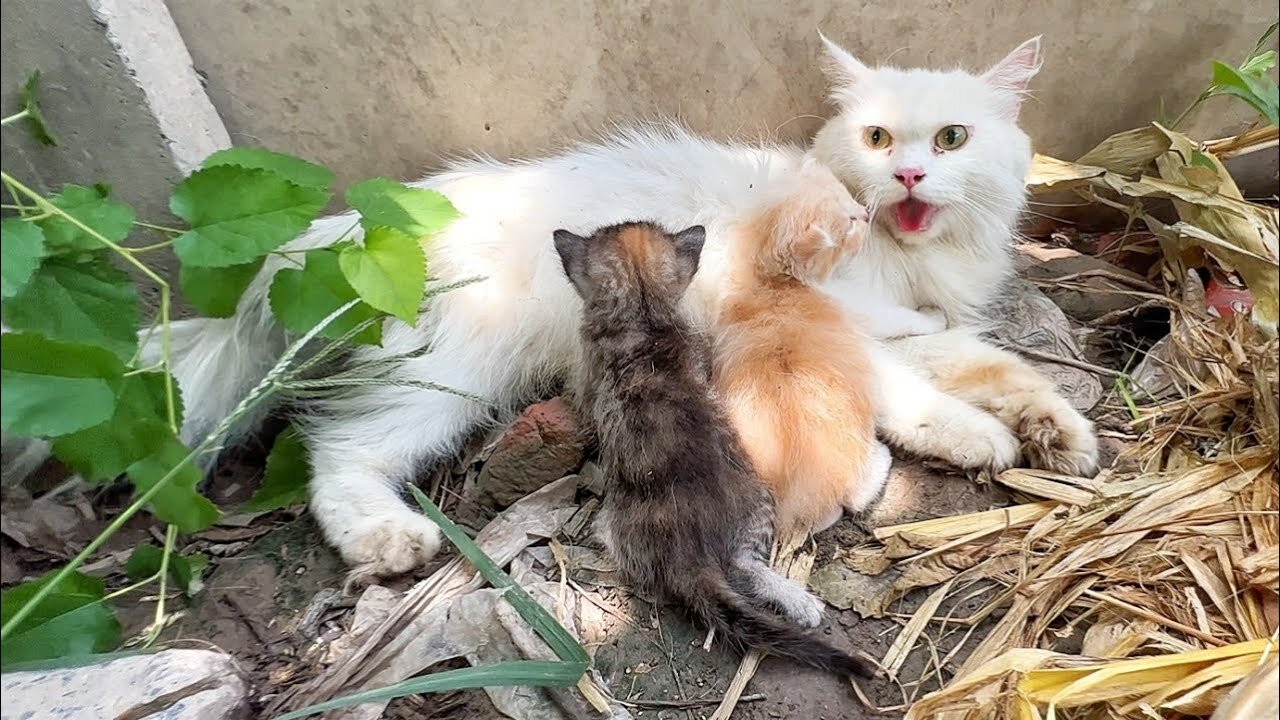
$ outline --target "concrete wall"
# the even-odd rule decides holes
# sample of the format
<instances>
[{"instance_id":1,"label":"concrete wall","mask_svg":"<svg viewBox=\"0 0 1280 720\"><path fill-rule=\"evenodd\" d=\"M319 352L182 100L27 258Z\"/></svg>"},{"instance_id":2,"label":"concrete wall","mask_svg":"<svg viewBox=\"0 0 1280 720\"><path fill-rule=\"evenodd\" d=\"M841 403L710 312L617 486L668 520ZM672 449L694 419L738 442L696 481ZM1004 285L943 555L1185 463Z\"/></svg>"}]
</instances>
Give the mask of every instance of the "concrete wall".
<instances>
[{"instance_id":1,"label":"concrete wall","mask_svg":"<svg viewBox=\"0 0 1280 720\"><path fill-rule=\"evenodd\" d=\"M68 183L89 185L100 182L110 185L114 197L133 206L138 220L168 224L168 198L172 186L213 151L230 145L227 133L193 71L189 54L162 0L6 0L0 7L0 106L6 116L20 109L19 89L33 69L41 72L38 98L47 125L59 144L52 147L38 143L20 124L6 127L2 135L4 169L34 189L50 195ZM170 279L176 278L177 259L168 251L148 254L147 263ZM144 301L152 308L158 304L158 289L143 283ZM137 227L133 239L139 244L164 238ZM180 316L189 310L179 301L175 309Z\"/></svg>"},{"instance_id":2,"label":"concrete wall","mask_svg":"<svg viewBox=\"0 0 1280 720\"><path fill-rule=\"evenodd\" d=\"M696 129L719 136L766 131L797 141L809 136L829 111L817 62L820 29L869 63L888 60L903 65L986 67L1031 35L1044 34L1046 67L1034 84L1035 99L1024 112L1025 124L1042 151L1074 158L1107 135L1156 118L1162 100L1174 115L1208 84L1212 58L1238 62L1277 14L1276 5L1255 0L1120 0L1028 0L1020 5L999 0L898 0L863 4L825 0L702 2L447 0L408 3L403 0L167 0L235 144L261 144L317 160L334 168L343 182L380 174L411 178L439 165L441 154L479 150L500 156L539 153L562 141L589 136L610 122L658 114L677 116ZM1214 135L1236 130L1249 115L1231 100L1215 100L1188 129Z\"/></svg>"},{"instance_id":3,"label":"concrete wall","mask_svg":"<svg viewBox=\"0 0 1280 720\"><path fill-rule=\"evenodd\" d=\"M106 182L146 220L164 220L170 184L210 152L229 143L262 145L317 160L337 170L342 183L380 174L413 179L440 165L442 156L476 150L502 156L537 154L570 140L591 136L611 123L661 115L677 117L698 130L717 136L772 134L785 140L805 140L829 113L817 61L819 28L868 62L890 61L904 65L985 67L1032 34L1044 33L1046 61L1023 119L1041 150L1074 157L1105 136L1156 117L1162 98L1172 113L1183 108L1208 82L1210 58L1238 61L1277 13L1274 5L1253 0L1085 2L1081 0L1029 0L1016 10L998 0L903 0L863 5L815 0L702 3L457 0L7 0L2 5L1 97L5 115L17 109L17 88L33 67L43 70L43 107L62 146L45 149L11 126L2 133L4 168L50 192L65 182ZM1204 136L1230 133L1249 116L1237 102L1219 98L1197 116L1189 129ZM1253 159L1253 187L1275 192L1275 154Z\"/></svg>"}]
</instances>

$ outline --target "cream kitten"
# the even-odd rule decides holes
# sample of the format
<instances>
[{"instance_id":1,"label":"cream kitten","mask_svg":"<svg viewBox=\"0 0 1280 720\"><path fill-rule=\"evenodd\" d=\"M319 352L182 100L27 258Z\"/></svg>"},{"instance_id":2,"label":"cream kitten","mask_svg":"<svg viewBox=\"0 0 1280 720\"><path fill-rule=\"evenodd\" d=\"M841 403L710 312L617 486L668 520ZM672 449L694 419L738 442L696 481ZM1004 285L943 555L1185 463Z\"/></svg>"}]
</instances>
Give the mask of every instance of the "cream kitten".
<instances>
[{"instance_id":1,"label":"cream kitten","mask_svg":"<svg viewBox=\"0 0 1280 720\"><path fill-rule=\"evenodd\" d=\"M828 41L827 63L838 113L815 139L813 153L876 212L876 223L857 261L828 281L824 290L875 326L888 311L915 331L936 329L935 307L953 329L867 348L879 388L877 424L882 436L902 449L969 467L1008 468L1022 453L1041 466L1069 473L1090 473L1098 456L1091 426L1045 380L1014 356L982 342L970 324L1009 274L1011 228L1023 204L1023 178L1031 157L1029 141L1015 124L1019 101L1040 63L1038 40L1029 41L983 74L868 68ZM705 326L718 310L725 270L725 229L748 214L770 183L793 177L802 163L802 149L714 143L670 128L632 131L554 157L522 163L470 161L417 183L447 194L464 216L430 242L428 263L439 282L488 278L434 299L416 328L387 320L383 347L357 350L356 363L430 346L430 353L404 360L387 372L387 380L431 381L512 406L581 361L579 302L564 277L550 237L559 227L581 232L640 217L671 227L706 226L707 240L700 269L682 304L691 322ZM359 572L383 576L407 571L432 557L440 542L436 526L401 501L399 489L423 463L443 457L489 416L489 408L455 395L413 387L362 386L313 407L305 428L313 467L311 507L326 536ZM174 367L186 401L185 439L204 436L260 378L286 343L268 308L267 289L281 262L273 256L246 292L234 318L180 322L173 335ZM346 215L318 220L291 248L328 246L352 226ZM965 128L964 140L943 133L956 126Z\"/></svg>"},{"instance_id":2,"label":"cream kitten","mask_svg":"<svg viewBox=\"0 0 1280 720\"><path fill-rule=\"evenodd\" d=\"M838 521L843 511L861 512L878 496L888 476L892 456L876 439L873 385L877 382L865 352L866 341L835 301L815 287L854 256L867 230L867 213L827 167L809 159L791 185L780 183L776 194L729 232L729 268L716 325L714 381L755 470L774 495L778 535L819 531Z\"/></svg>"}]
</instances>

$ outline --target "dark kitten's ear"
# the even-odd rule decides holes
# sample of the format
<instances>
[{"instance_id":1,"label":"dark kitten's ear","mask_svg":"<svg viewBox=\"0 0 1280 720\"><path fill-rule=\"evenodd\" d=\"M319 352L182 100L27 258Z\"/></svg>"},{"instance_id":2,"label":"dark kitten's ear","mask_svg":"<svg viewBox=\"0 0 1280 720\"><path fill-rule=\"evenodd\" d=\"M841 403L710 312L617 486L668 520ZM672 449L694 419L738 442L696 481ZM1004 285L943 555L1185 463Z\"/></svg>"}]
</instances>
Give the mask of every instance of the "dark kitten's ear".
<instances>
[{"instance_id":1,"label":"dark kitten's ear","mask_svg":"<svg viewBox=\"0 0 1280 720\"><path fill-rule=\"evenodd\" d=\"M691 282L698 269L700 257L706 238L705 228L699 224L685 229L672 236L675 246L680 284L685 287Z\"/></svg>"},{"instance_id":2,"label":"dark kitten's ear","mask_svg":"<svg viewBox=\"0 0 1280 720\"><path fill-rule=\"evenodd\" d=\"M587 280L587 258L586 258L588 239L562 229L554 231L554 245L559 256L566 275L571 283L580 294L585 293Z\"/></svg>"}]
</instances>

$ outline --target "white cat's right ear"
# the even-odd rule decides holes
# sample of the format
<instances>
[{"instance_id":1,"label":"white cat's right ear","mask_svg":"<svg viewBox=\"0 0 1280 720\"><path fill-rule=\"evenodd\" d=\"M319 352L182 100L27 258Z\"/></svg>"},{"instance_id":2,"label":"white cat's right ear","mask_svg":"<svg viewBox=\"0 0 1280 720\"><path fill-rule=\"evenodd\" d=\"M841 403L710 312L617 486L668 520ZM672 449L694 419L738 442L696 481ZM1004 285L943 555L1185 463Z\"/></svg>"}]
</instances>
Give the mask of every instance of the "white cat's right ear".
<instances>
[{"instance_id":1,"label":"white cat's right ear","mask_svg":"<svg viewBox=\"0 0 1280 720\"><path fill-rule=\"evenodd\" d=\"M834 88L838 89L856 86L862 80L872 71L849 52L842 48L819 31L819 35L824 45L825 51L822 66L824 71Z\"/></svg>"},{"instance_id":2,"label":"white cat's right ear","mask_svg":"<svg viewBox=\"0 0 1280 720\"><path fill-rule=\"evenodd\" d=\"M562 266L567 277L571 283L580 293L584 293L587 288L586 258L588 239L577 235L569 231L561 229L554 231L553 235L555 248L561 260Z\"/></svg>"},{"instance_id":3,"label":"white cat's right ear","mask_svg":"<svg viewBox=\"0 0 1280 720\"><path fill-rule=\"evenodd\" d=\"M1041 36L1035 36L1021 44L994 66L981 76L982 80L1002 95L1008 96L1010 104L1009 114L1016 118L1021 101L1027 90L1031 80L1042 67Z\"/></svg>"}]
</instances>

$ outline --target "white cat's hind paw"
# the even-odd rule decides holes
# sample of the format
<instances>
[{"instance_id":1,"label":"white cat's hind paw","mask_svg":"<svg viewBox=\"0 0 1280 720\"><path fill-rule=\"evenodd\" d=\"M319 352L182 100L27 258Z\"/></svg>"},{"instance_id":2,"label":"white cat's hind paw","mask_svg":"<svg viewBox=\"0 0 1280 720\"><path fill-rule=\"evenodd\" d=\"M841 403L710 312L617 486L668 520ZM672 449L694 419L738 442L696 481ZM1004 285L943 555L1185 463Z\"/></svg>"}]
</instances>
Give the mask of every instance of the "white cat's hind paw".
<instances>
[{"instance_id":1,"label":"white cat's hind paw","mask_svg":"<svg viewBox=\"0 0 1280 720\"><path fill-rule=\"evenodd\" d=\"M441 539L439 528L425 516L412 512L407 507L381 516L362 518L343 533L336 544L341 555L351 566L347 582L349 588L363 586L375 579L405 574L426 564L439 550Z\"/></svg>"},{"instance_id":2,"label":"white cat's hind paw","mask_svg":"<svg viewBox=\"0 0 1280 720\"><path fill-rule=\"evenodd\" d=\"M1041 407L1026 409L1015 431L1022 439L1022 452L1032 467L1080 477L1092 477L1097 473L1099 457L1098 441L1092 423L1059 398L1055 397Z\"/></svg>"}]
</instances>

